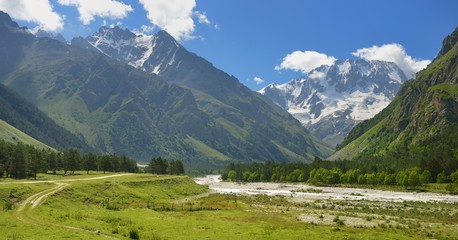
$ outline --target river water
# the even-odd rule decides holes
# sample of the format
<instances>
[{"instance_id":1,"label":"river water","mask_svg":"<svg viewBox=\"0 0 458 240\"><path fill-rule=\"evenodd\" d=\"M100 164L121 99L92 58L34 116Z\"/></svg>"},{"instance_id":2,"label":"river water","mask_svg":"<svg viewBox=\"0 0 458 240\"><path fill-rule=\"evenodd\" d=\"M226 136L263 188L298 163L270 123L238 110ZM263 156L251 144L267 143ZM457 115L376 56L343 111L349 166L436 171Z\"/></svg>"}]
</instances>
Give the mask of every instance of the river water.
<instances>
[{"instance_id":1,"label":"river water","mask_svg":"<svg viewBox=\"0 0 458 240\"><path fill-rule=\"evenodd\" d=\"M418 193L414 192L397 192L380 190L356 188L330 187L321 187L304 184L272 183L244 183L224 182L220 180L220 175L209 175L199 178L195 178L196 183L204 185L208 185L211 190L219 193L249 195L262 194L272 196L286 196L302 202L321 199L334 200L355 200L378 201L397 202L410 201L433 202L447 202L454 203L458 202L458 195L454 195L422 192Z\"/></svg>"}]
</instances>

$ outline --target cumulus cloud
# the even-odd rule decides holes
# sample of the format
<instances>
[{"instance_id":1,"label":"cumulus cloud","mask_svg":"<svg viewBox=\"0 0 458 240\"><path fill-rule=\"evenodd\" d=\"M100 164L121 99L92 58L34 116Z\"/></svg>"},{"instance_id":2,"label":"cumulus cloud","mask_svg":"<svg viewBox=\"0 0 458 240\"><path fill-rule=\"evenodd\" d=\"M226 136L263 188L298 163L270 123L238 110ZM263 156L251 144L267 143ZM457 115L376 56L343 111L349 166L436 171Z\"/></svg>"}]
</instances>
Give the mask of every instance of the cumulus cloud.
<instances>
[{"instance_id":1,"label":"cumulus cloud","mask_svg":"<svg viewBox=\"0 0 458 240\"><path fill-rule=\"evenodd\" d=\"M192 18L193 10L196 5L195 0L153 0L155 1L147 0L138 0L143 6L147 13L147 16L151 23L165 30L174 37L178 40L186 40L194 38L191 34L194 32L195 26L194 22Z\"/></svg>"},{"instance_id":2,"label":"cumulus cloud","mask_svg":"<svg viewBox=\"0 0 458 240\"><path fill-rule=\"evenodd\" d=\"M332 65L337 59L331 56L328 56L325 54L314 51L295 51L290 54L286 55L283 59L282 64L275 66L275 70L289 70L300 71L304 73L307 73L316 68L322 65Z\"/></svg>"},{"instance_id":3,"label":"cumulus cloud","mask_svg":"<svg viewBox=\"0 0 458 240\"><path fill-rule=\"evenodd\" d=\"M425 68L432 61L428 60L420 60L413 58L407 54L403 46L399 44L394 43L390 44L386 44L381 46L374 46L367 48L359 49L351 54L366 60L376 60L393 62L397 64L403 71L407 77L414 77L415 73Z\"/></svg>"},{"instance_id":4,"label":"cumulus cloud","mask_svg":"<svg viewBox=\"0 0 458 240\"><path fill-rule=\"evenodd\" d=\"M84 25L88 25L97 16L103 18L117 19L121 19L127 16L131 12L133 12L133 8L129 5L127 5L122 2L117 1L113 0L58 0L58 3L65 6L76 6L79 13L79 19Z\"/></svg>"},{"instance_id":5,"label":"cumulus cloud","mask_svg":"<svg viewBox=\"0 0 458 240\"><path fill-rule=\"evenodd\" d=\"M256 76L252 79L256 82L257 85L264 83L264 80L262 78Z\"/></svg>"},{"instance_id":6,"label":"cumulus cloud","mask_svg":"<svg viewBox=\"0 0 458 240\"><path fill-rule=\"evenodd\" d=\"M48 0L32 0L34 1L26 0L0 0L0 10L6 12L13 18L19 20L31 22L38 24L38 28L47 31L53 32L62 30L64 25L64 20L62 16L55 12L54 12L52 7Z\"/></svg>"}]
</instances>

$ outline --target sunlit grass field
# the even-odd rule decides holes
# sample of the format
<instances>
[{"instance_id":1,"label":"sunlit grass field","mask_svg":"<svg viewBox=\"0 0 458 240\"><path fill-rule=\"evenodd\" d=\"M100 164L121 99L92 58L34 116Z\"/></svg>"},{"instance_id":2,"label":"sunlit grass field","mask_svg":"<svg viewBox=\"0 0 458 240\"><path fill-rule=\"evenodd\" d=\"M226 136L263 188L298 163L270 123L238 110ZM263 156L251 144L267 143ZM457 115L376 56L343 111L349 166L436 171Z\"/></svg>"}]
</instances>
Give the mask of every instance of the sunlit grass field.
<instances>
[{"instance_id":1,"label":"sunlit grass field","mask_svg":"<svg viewBox=\"0 0 458 240\"><path fill-rule=\"evenodd\" d=\"M296 203L288 201L285 197L223 195L209 192L207 187L195 183L191 178L184 176L159 176L148 174L136 174L89 180L84 179L110 175L101 173L87 175L82 173L73 177L51 176L46 175L39 178L57 181L52 183L22 184L2 181L0 185L0 230L2 239L179 239L423 239L428 238L451 239L457 237L457 204L398 203L385 206L383 203L375 203L336 201L319 201L307 203ZM33 209L32 201L24 205L28 198L37 193L49 194L41 199L41 203ZM351 222L358 218L369 224L356 225ZM80 179L76 181L62 182L68 179ZM58 190L60 184L67 184ZM302 216L311 216L317 219L310 218ZM431 213L436 212L435 218Z\"/></svg>"}]
</instances>

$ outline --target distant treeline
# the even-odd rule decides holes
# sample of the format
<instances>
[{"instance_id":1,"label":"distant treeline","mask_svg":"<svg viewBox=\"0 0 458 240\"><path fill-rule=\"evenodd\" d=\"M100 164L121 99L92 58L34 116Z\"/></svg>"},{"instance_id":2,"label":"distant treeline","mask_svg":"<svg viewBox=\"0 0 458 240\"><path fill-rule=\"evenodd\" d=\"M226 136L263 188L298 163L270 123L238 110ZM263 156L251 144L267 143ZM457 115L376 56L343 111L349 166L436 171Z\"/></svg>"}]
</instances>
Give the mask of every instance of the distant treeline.
<instances>
[{"instance_id":1,"label":"distant treeline","mask_svg":"<svg viewBox=\"0 0 458 240\"><path fill-rule=\"evenodd\" d=\"M222 173L222 179L232 181L257 182L306 182L317 185L346 184L392 185L399 185L409 187L414 187L425 183L438 182L442 183L447 182L458 182L458 171L456 167L453 169L443 170L433 175L431 169L414 166L404 165L402 168L399 160L394 162L382 161L376 161L372 162L366 161L324 161L318 157L311 163L278 163L271 161L264 163L232 163L228 165ZM435 173L440 166L429 165L434 167Z\"/></svg>"},{"instance_id":2,"label":"distant treeline","mask_svg":"<svg viewBox=\"0 0 458 240\"><path fill-rule=\"evenodd\" d=\"M137 162L124 155L118 156L114 154L104 155L99 155L92 153L82 155L76 150L72 149L59 152L49 149L38 149L32 146L21 143L9 143L4 141L0 141L0 177L21 178L32 177L36 178L37 173L45 173L49 172L54 173L63 169L64 174L73 173L78 170L90 171L119 172L131 172L133 173L138 171Z\"/></svg>"},{"instance_id":3,"label":"distant treeline","mask_svg":"<svg viewBox=\"0 0 458 240\"><path fill-rule=\"evenodd\" d=\"M183 164L181 160L175 160L167 161L167 160L160 157L155 157L157 158L154 158L153 157L145 171L154 174L162 174L179 175L184 174L184 169Z\"/></svg>"}]
</instances>

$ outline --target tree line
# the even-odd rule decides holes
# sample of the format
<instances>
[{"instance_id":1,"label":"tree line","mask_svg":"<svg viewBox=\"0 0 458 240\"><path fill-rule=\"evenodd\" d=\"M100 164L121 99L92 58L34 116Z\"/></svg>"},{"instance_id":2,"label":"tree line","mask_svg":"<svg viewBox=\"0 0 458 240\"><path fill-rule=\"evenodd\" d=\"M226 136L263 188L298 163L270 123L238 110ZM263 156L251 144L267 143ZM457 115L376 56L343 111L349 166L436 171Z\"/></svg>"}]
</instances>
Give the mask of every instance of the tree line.
<instances>
[{"instance_id":1,"label":"tree line","mask_svg":"<svg viewBox=\"0 0 458 240\"><path fill-rule=\"evenodd\" d=\"M441 171L434 175L431 170L426 167L422 168L417 166L401 165L399 161L349 161L345 160L341 161L324 161L317 157L312 163L277 163L273 161L269 161L264 163L230 163L222 172L222 179L232 181L257 182L307 182L316 185L349 184L390 185L398 185L408 187L415 187L426 183L437 182L442 183L451 182L458 183L458 170L456 167L447 171ZM430 166L437 172L438 167L431 164L426 164L423 166Z\"/></svg>"},{"instance_id":2,"label":"tree line","mask_svg":"<svg viewBox=\"0 0 458 240\"><path fill-rule=\"evenodd\" d=\"M154 174L162 174L179 175L184 174L184 169L183 164L181 160L175 160L167 161L167 160L160 157L155 157L157 158L152 158L146 170L144 171Z\"/></svg>"},{"instance_id":3,"label":"tree line","mask_svg":"<svg viewBox=\"0 0 458 240\"><path fill-rule=\"evenodd\" d=\"M33 177L36 179L37 173L46 173L50 172L56 174L57 171L64 171L64 175L68 173L72 174L76 171L85 170L89 175L89 171L118 172L138 172L137 162L134 160L124 155L119 156L115 154L108 154L100 155L92 153L84 154L80 154L77 150L73 149L66 150L59 152L49 149L38 149L33 146L20 143L11 143L0 140L0 177L20 178Z\"/></svg>"}]
</instances>

